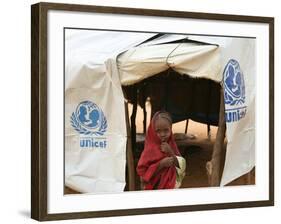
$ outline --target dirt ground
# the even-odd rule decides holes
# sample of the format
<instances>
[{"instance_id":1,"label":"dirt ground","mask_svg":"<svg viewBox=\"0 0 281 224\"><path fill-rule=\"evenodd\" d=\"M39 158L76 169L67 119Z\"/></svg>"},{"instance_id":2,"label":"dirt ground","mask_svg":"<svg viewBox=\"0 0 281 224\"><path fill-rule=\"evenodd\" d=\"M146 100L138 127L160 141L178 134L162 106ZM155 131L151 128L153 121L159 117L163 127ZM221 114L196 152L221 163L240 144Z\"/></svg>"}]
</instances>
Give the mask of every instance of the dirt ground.
<instances>
[{"instance_id":1,"label":"dirt ground","mask_svg":"<svg viewBox=\"0 0 281 224\"><path fill-rule=\"evenodd\" d=\"M206 162L211 159L213 147L215 140L217 129L215 126L211 126L211 136L208 137L206 125L189 120L187 134L183 133L185 132L186 121L180 122L173 124L173 133L175 134L175 138L182 155L186 158L187 166L186 171L186 175L182 183L181 188L189 188L208 187L208 180L206 172ZM143 115L142 110L138 107L136 122L138 136L137 137L138 146L136 152L135 165L136 165L141 152L143 148L144 135L143 134ZM255 184L255 171L254 169L249 173L244 175L228 184L227 186L240 185L244 185ZM79 193L69 188L65 187L65 194ZM136 190L140 190L139 178L136 176ZM147 108L148 113L147 120L147 125L148 127L150 115L149 104ZM131 113L131 107L129 107L129 113Z\"/></svg>"}]
</instances>

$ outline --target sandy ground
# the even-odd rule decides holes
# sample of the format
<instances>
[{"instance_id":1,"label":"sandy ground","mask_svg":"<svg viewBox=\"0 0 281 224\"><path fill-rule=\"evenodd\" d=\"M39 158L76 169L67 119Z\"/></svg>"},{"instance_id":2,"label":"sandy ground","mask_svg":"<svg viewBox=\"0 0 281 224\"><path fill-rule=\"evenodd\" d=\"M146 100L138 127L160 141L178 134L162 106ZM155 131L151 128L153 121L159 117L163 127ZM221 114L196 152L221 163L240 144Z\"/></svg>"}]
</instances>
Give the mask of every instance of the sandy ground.
<instances>
[{"instance_id":1,"label":"sandy ground","mask_svg":"<svg viewBox=\"0 0 281 224\"><path fill-rule=\"evenodd\" d=\"M186 171L186 175L183 181L181 188L189 188L208 187L208 180L206 172L206 162L211 159L213 147L215 140L217 129L215 126L211 126L211 135L208 139L207 129L206 125L189 120L187 134L184 134L185 131L186 121L180 122L173 124L173 132L176 136L176 141L180 150L182 155L186 158L187 166ZM143 148L143 114L142 109L138 106L136 121L136 125L138 136L138 147L136 150L135 166L137 164L138 158ZM255 184L255 170L253 170L249 173L235 180L227 185L238 185ZM147 104L147 126L148 128L150 117L150 108ZM65 190L65 194L78 193L66 187ZM136 190L140 190L139 178L136 176ZM129 113L130 115L133 107L129 106Z\"/></svg>"}]
</instances>

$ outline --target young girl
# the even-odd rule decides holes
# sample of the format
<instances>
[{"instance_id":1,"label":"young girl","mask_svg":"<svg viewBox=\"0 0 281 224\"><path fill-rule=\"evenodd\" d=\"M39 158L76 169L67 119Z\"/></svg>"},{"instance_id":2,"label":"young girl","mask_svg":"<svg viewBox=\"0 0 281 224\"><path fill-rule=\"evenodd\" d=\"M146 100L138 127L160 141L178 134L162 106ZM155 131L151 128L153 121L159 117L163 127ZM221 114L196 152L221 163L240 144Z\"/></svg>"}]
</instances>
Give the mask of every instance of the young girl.
<instances>
[{"instance_id":1,"label":"young girl","mask_svg":"<svg viewBox=\"0 0 281 224\"><path fill-rule=\"evenodd\" d=\"M169 189L178 188L181 184L183 178L185 174L185 159L181 156L173 137L172 130L172 121L171 117L168 113L164 111L156 112L153 117L148 129L145 141L145 146L138 163L137 170L138 175L141 177L141 180L144 184L144 190L159 189Z\"/></svg>"}]
</instances>

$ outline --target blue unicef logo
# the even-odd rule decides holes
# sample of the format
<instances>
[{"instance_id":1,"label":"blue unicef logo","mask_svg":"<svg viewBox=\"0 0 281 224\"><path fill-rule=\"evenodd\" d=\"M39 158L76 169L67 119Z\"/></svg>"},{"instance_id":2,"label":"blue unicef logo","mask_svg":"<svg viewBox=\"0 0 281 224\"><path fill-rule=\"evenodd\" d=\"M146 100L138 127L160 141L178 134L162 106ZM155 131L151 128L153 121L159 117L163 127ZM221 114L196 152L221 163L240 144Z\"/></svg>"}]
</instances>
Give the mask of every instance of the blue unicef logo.
<instances>
[{"instance_id":1,"label":"blue unicef logo","mask_svg":"<svg viewBox=\"0 0 281 224\"><path fill-rule=\"evenodd\" d=\"M107 121L105 116L104 115L102 110L94 103L90 101L83 101L77 106L76 111L72 113L71 119L71 123L73 127L73 128L81 134L88 135L94 135L99 136L103 135L106 131L107 127Z\"/></svg>"},{"instance_id":2,"label":"blue unicef logo","mask_svg":"<svg viewBox=\"0 0 281 224\"><path fill-rule=\"evenodd\" d=\"M245 103L245 86L243 74L237 61L233 59L231 59L227 64L224 70L224 94L225 104L234 105L240 105Z\"/></svg>"}]
</instances>

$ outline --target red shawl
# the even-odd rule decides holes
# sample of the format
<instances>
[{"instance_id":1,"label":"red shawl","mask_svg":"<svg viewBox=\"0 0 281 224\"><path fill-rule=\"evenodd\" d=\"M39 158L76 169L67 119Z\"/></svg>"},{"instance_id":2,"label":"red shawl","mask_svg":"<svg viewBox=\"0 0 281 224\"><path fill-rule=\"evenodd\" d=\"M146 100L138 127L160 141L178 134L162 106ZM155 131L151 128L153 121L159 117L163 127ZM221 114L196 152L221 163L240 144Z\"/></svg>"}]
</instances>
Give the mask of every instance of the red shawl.
<instances>
[{"instance_id":1,"label":"red shawl","mask_svg":"<svg viewBox=\"0 0 281 224\"><path fill-rule=\"evenodd\" d=\"M166 167L160 170L157 175L153 175L162 159L169 156L161 151L161 140L157 135L155 131L154 126L155 117L158 116L159 112L154 115L147 132L145 142L145 146L138 163L137 170L138 175L142 178L145 183L145 190L158 189L174 189L176 182L176 170L175 165L167 168ZM180 154L175 141L172 132L167 142L171 147L174 151L175 155L179 156Z\"/></svg>"}]
</instances>

